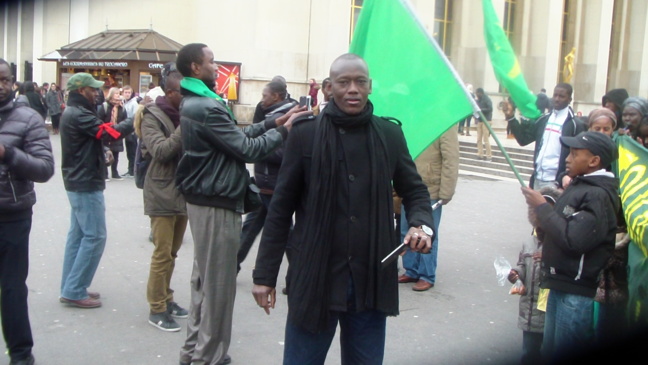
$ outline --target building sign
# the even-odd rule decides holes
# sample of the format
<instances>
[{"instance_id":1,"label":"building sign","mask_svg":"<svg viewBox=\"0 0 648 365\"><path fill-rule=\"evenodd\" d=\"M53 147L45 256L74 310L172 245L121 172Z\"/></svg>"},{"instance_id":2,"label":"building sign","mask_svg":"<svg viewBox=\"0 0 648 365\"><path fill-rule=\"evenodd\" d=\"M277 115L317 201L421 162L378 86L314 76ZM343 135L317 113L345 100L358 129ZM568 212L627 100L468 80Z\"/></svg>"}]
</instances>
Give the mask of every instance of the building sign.
<instances>
[{"instance_id":1,"label":"building sign","mask_svg":"<svg viewBox=\"0 0 648 365\"><path fill-rule=\"evenodd\" d=\"M128 68L129 66L128 62L124 62L102 61L62 61L62 67L99 67L122 68Z\"/></svg>"},{"instance_id":2,"label":"building sign","mask_svg":"<svg viewBox=\"0 0 648 365\"><path fill-rule=\"evenodd\" d=\"M220 96L229 101L238 101L239 97L239 84L241 63L234 63L218 62L219 65L216 79L218 87L217 92Z\"/></svg>"},{"instance_id":3,"label":"building sign","mask_svg":"<svg viewBox=\"0 0 648 365\"><path fill-rule=\"evenodd\" d=\"M148 63L148 68L153 69L159 69L161 70L164 66L164 64L160 63Z\"/></svg>"}]
</instances>

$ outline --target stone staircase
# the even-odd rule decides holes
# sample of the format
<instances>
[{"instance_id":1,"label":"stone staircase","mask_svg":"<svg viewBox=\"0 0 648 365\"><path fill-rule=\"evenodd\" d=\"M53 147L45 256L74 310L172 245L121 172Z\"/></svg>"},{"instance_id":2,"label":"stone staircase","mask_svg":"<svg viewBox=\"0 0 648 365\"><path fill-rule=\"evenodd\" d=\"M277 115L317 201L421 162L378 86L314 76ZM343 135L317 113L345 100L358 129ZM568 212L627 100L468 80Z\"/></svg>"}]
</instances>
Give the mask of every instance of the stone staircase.
<instances>
[{"instance_id":1,"label":"stone staircase","mask_svg":"<svg viewBox=\"0 0 648 365\"><path fill-rule=\"evenodd\" d=\"M498 180L519 182L506 160L504 156L497 146L495 142L491 139L491 147L493 156L492 161L479 160L477 157L477 151L476 142L466 141L460 141L460 159L459 172L460 176L482 178L492 180ZM504 147L526 185L533 171L533 149L507 146L508 142Z\"/></svg>"}]
</instances>

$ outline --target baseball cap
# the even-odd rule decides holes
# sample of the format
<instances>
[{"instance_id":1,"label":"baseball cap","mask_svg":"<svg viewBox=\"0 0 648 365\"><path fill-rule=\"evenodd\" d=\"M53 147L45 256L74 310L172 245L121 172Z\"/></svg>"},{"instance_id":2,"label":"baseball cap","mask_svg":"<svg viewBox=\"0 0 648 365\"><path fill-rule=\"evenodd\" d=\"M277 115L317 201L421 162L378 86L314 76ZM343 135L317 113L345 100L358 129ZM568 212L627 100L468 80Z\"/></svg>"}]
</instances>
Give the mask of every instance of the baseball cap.
<instances>
[{"instance_id":1,"label":"baseball cap","mask_svg":"<svg viewBox=\"0 0 648 365\"><path fill-rule=\"evenodd\" d=\"M91 74L85 73L76 73L69 79L67 83L67 87L66 87L68 91L78 90L79 88L86 87L101 88L105 83L95 79Z\"/></svg>"},{"instance_id":2,"label":"baseball cap","mask_svg":"<svg viewBox=\"0 0 648 365\"><path fill-rule=\"evenodd\" d=\"M602 133L590 131L582 132L576 136L570 137L561 136L560 139L561 143L567 147L579 149L587 149L594 155L600 158L602 167L608 167L618 156L618 152L615 145L610 137Z\"/></svg>"}]
</instances>

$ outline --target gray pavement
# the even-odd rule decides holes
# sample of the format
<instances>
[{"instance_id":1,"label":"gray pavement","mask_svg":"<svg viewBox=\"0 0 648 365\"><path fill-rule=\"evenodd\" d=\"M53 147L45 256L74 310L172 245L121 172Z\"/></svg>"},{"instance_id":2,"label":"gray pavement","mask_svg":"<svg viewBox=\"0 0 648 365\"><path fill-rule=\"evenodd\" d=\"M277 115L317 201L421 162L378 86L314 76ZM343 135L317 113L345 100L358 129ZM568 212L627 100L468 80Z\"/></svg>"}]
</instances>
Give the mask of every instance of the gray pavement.
<instances>
[{"instance_id":1,"label":"gray pavement","mask_svg":"<svg viewBox=\"0 0 648 365\"><path fill-rule=\"evenodd\" d=\"M69 224L69 207L60 172L60 136L51 136L58 165L54 176L47 184L37 184L38 203L35 207L30 249L29 302L37 363L42 365L177 364L179 349L186 335L185 320L179 320L184 330L176 333L162 332L147 323L146 285L152 246L148 240L149 220L143 213L142 194L131 179L108 182L105 193L107 209L108 242L91 290L101 291L103 307L96 309L80 309L68 307L58 302L61 269L66 235ZM522 243L531 231L526 219L526 207L517 182L487 181L461 177L455 198L444 210L440 232L439 265L436 286L427 292L417 293L411 290L412 284L400 284L400 316L388 319L385 364L502 364L518 359L521 352L521 331L516 327L518 297L508 295L509 286L498 287L493 264L496 255L503 255L514 265ZM281 364L287 297L280 295L275 310L268 316L256 306L251 295L251 274L256 254L256 244L239 273L230 353L234 364ZM192 264L193 242L188 230L178 258L172 283L177 301L185 307L189 302L189 281ZM329 352L326 364L340 364L339 345L335 339ZM126 172L126 156L120 159L120 172ZM9 364L8 357L0 355L0 365Z\"/></svg>"}]
</instances>

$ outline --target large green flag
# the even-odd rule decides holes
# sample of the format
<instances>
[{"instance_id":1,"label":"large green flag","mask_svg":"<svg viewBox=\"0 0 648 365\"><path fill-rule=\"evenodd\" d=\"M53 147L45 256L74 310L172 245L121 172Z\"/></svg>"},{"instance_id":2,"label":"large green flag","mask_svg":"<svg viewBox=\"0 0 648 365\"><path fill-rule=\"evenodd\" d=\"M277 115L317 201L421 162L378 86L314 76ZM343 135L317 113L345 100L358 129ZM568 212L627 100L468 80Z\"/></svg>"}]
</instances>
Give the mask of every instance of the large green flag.
<instances>
[{"instance_id":1,"label":"large green flag","mask_svg":"<svg viewBox=\"0 0 648 365\"><path fill-rule=\"evenodd\" d=\"M648 150L627 136L618 136L617 141L619 150L618 173L620 184L621 199L624 215L631 240L628 250L628 261L629 317L632 321L644 325L648 325L648 200Z\"/></svg>"},{"instance_id":2,"label":"large green flag","mask_svg":"<svg viewBox=\"0 0 648 365\"><path fill-rule=\"evenodd\" d=\"M523 116L532 119L538 118L541 114L535 104L537 97L529 90L514 52L497 16L493 7L491 0L483 0L484 26L485 39L491 62L497 79L508 92Z\"/></svg>"},{"instance_id":3,"label":"large green flag","mask_svg":"<svg viewBox=\"0 0 648 365\"><path fill-rule=\"evenodd\" d=\"M462 82L443 53L418 20L406 0L368 0L363 3L349 52L360 55L368 63L373 89L370 99L374 105L376 115L394 117L400 119L411 156L415 158L436 139L452 126L473 113L472 101Z\"/></svg>"}]
</instances>

